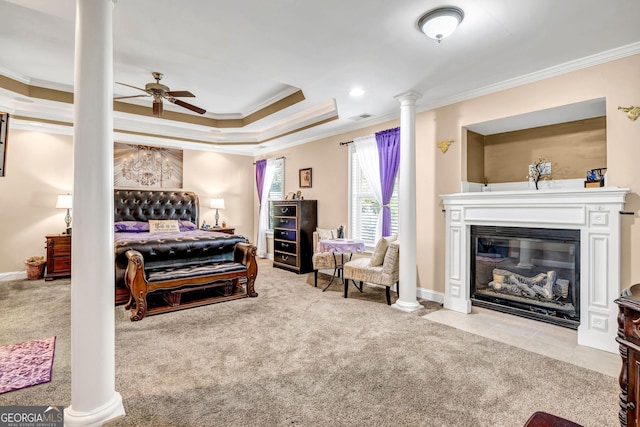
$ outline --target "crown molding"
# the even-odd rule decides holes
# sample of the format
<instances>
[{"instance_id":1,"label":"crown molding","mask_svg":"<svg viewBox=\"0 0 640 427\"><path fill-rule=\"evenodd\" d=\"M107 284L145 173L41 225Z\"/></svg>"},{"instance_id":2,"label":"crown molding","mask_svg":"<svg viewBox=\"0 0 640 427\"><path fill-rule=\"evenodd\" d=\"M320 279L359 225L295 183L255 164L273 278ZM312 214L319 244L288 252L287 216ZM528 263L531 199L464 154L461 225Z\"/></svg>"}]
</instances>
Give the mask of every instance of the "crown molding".
<instances>
[{"instance_id":1,"label":"crown molding","mask_svg":"<svg viewBox=\"0 0 640 427\"><path fill-rule=\"evenodd\" d=\"M446 97L422 106L417 110L420 112L427 111L483 96L525 85L565 74L598 65L635 55L640 53L640 42L634 43L564 63L490 85L485 86L477 89L466 91L450 97Z\"/></svg>"}]
</instances>

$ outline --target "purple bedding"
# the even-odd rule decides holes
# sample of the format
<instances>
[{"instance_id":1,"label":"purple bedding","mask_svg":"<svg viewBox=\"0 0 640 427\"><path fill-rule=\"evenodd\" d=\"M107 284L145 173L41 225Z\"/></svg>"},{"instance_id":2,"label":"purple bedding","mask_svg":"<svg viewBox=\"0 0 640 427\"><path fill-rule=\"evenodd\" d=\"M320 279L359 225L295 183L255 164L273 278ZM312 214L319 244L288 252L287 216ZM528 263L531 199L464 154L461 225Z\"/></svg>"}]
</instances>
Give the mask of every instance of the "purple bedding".
<instances>
[{"instance_id":1,"label":"purple bedding","mask_svg":"<svg viewBox=\"0 0 640 427\"><path fill-rule=\"evenodd\" d=\"M229 237L230 235L225 233L208 231L196 229L196 230L183 231L170 233L128 232L114 232L114 238L115 246L121 245L125 245L129 242L158 241L172 239L178 239L186 240L196 238L204 238Z\"/></svg>"}]
</instances>

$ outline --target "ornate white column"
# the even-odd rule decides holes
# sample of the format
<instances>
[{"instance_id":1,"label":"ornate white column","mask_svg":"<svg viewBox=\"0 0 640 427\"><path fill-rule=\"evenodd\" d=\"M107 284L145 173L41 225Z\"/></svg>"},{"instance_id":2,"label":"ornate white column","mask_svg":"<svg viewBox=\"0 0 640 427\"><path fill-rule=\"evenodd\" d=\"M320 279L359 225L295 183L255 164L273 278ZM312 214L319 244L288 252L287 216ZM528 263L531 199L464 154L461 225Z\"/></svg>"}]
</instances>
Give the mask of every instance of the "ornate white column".
<instances>
[{"instance_id":1,"label":"ornate white column","mask_svg":"<svg viewBox=\"0 0 640 427\"><path fill-rule=\"evenodd\" d=\"M416 166L415 161L416 157L415 138L415 103L422 95L416 92L410 91L395 97L400 101L401 109L400 135L401 141L399 175L399 222L400 226L398 239L400 244L400 265L399 298L393 306L404 311L413 311L423 308L417 301L417 296L416 227Z\"/></svg>"},{"instance_id":2,"label":"ornate white column","mask_svg":"<svg viewBox=\"0 0 640 427\"><path fill-rule=\"evenodd\" d=\"M73 192L74 222L72 237L71 320L71 405L65 409L64 421L66 426L100 426L109 421L125 415L121 395L115 391L114 311L113 224L113 70L112 17L114 0L77 0L75 54L74 129L74 188Z\"/></svg>"}]
</instances>

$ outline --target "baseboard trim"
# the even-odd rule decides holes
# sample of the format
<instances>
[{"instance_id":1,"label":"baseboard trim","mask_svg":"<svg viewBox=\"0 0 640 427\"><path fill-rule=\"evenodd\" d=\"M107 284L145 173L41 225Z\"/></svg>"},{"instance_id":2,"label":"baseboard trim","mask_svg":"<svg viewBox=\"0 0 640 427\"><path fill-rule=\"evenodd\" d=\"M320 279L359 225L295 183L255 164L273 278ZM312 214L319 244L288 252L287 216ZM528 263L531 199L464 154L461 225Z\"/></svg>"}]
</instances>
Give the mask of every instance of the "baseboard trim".
<instances>
[{"instance_id":1,"label":"baseboard trim","mask_svg":"<svg viewBox=\"0 0 640 427\"><path fill-rule=\"evenodd\" d=\"M17 271L15 272L8 272L0 273L0 281L6 281L19 280L26 279L27 277L26 271Z\"/></svg>"},{"instance_id":2,"label":"baseboard trim","mask_svg":"<svg viewBox=\"0 0 640 427\"><path fill-rule=\"evenodd\" d=\"M434 291L421 288L417 288L417 296L422 299L436 302L442 305L444 302L444 293Z\"/></svg>"},{"instance_id":3,"label":"baseboard trim","mask_svg":"<svg viewBox=\"0 0 640 427\"><path fill-rule=\"evenodd\" d=\"M444 302L444 294L439 292L434 291L421 288L417 287L416 290L416 296L421 299L435 302L442 305ZM385 288L385 286L376 284L365 282L370 286ZM397 291L395 285L392 288L393 292Z\"/></svg>"}]
</instances>

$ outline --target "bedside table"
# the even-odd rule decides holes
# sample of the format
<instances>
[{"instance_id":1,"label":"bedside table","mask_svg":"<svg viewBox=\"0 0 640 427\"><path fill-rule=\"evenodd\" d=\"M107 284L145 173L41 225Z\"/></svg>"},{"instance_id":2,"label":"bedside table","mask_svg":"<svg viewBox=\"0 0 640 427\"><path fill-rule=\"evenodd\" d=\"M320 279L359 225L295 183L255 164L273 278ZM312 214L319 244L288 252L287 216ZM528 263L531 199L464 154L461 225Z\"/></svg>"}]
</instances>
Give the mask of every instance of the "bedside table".
<instances>
[{"instance_id":1,"label":"bedside table","mask_svg":"<svg viewBox=\"0 0 640 427\"><path fill-rule=\"evenodd\" d=\"M50 281L58 278L71 276L71 234L53 234L51 235L46 235L46 249L47 253L46 258L46 269L45 280Z\"/></svg>"},{"instance_id":2,"label":"bedside table","mask_svg":"<svg viewBox=\"0 0 640 427\"><path fill-rule=\"evenodd\" d=\"M205 231L215 232L219 232L233 235L234 233L235 235L235 228L225 228L221 227L215 228L216 227L212 227L208 228L200 228L200 230Z\"/></svg>"}]
</instances>

